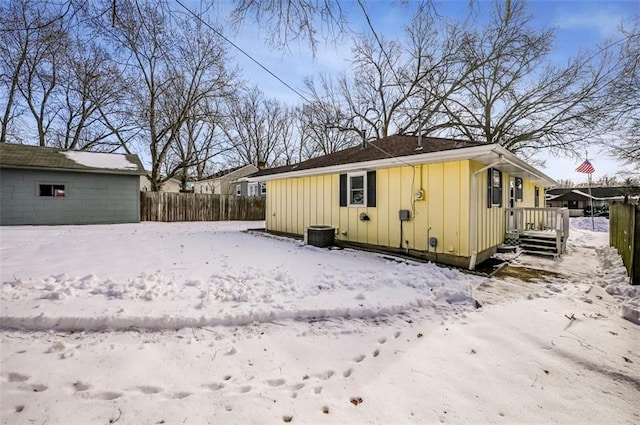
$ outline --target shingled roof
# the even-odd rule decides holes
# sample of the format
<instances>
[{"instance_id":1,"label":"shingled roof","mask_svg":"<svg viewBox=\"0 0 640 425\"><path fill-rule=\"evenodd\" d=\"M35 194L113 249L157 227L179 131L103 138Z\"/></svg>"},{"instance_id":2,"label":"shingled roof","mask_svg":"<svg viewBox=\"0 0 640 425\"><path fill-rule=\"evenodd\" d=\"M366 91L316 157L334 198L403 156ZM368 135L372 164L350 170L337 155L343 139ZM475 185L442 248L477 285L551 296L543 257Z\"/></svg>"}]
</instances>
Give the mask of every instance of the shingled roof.
<instances>
[{"instance_id":1,"label":"shingled roof","mask_svg":"<svg viewBox=\"0 0 640 425\"><path fill-rule=\"evenodd\" d=\"M614 198L622 198L625 196L636 196L640 195L640 187L636 186L631 186L629 187L595 187L591 188L591 196L595 199L602 200ZM589 190L586 186L579 188L566 188L550 189L546 192L549 201L571 201L582 200L589 197Z\"/></svg>"},{"instance_id":2,"label":"shingled roof","mask_svg":"<svg viewBox=\"0 0 640 425\"><path fill-rule=\"evenodd\" d=\"M131 154L116 154L65 150L61 149L26 145L0 143L0 168L41 169L45 170L87 172L116 174L141 175L145 173L144 169L137 155Z\"/></svg>"},{"instance_id":3,"label":"shingled roof","mask_svg":"<svg viewBox=\"0 0 640 425\"><path fill-rule=\"evenodd\" d=\"M360 145L319 157L310 159L296 164L261 170L251 176L252 178L257 177L290 172L340 165L393 158L473 147L482 145L483 143L443 138L423 137L421 142L422 148L418 148L418 136L393 135L388 137L369 142L365 145Z\"/></svg>"}]
</instances>

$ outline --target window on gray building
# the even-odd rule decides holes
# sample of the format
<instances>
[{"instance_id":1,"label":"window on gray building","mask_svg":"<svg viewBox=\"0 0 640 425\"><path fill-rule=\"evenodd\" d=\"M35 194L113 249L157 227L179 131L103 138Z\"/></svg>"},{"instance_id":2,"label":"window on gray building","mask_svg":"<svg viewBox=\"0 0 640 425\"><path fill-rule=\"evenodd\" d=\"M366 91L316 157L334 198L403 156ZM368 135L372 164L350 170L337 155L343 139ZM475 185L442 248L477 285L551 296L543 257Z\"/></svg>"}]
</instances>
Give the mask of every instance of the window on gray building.
<instances>
[{"instance_id":1,"label":"window on gray building","mask_svg":"<svg viewBox=\"0 0 640 425\"><path fill-rule=\"evenodd\" d=\"M65 197L65 185L43 184L39 184L39 196L52 197Z\"/></svg>"}]
</instances>

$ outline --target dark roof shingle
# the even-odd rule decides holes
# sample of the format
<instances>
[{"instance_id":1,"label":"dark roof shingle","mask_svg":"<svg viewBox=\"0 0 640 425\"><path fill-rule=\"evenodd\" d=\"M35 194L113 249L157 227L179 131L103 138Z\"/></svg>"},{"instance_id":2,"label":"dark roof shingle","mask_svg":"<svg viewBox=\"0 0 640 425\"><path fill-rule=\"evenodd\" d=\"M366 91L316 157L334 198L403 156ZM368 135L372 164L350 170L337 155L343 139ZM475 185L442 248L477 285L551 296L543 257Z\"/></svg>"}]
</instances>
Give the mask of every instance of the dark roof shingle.
<instances>
[{"instance_id":1,"label":"dark roof shingle","mask_svg":"<svg viewBox=\"0 0 640 425\"><path fill-rule=\"evenodd\" d=\"M369 142L365 146L359 145L326 155L314 158L295 164L261 170L250 177L256 177L324 167L392 158L472 147L481 145L483 143L451 139L428 137L422 137L422 149L418 149L418 136L393 135L388 137Z\"/></svg>"}]
</instances>

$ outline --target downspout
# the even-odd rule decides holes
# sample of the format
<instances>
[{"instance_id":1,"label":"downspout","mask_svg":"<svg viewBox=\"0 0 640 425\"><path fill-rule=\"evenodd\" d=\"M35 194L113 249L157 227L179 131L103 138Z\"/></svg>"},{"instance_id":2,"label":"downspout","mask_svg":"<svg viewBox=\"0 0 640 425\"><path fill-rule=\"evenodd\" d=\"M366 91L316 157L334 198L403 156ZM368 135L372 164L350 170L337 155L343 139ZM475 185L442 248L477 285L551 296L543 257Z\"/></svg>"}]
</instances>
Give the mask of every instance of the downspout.
<instances>
[{"instance_id":1,"label":"downspout","mask_svg":"<svg viewBox=\"0 0 640 425\"><path fill-rule=\"evenodd\" d=\"M471 184L471 227L470 231L471 237L471 254L469 266L469 270L475 270L477 255L477 245L478 241L477 228L478 213L477 209L478 207L477 184L477 176L481 173L500 164L505 160L503 154L498 154L498 160L488 165L473 173Z\"/></svg>"}]
</instances>

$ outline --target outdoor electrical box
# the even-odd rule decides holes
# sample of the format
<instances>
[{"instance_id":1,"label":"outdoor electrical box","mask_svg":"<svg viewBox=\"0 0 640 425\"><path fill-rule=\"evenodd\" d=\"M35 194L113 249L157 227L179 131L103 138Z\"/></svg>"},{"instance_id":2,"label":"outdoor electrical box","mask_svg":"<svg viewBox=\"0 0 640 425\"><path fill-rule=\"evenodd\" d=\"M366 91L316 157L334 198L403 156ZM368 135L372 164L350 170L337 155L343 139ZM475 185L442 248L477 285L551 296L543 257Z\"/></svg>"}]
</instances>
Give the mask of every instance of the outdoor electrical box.
<instances>
[{"instance_id":1,"label":"outdoor electrical box","mask_svg":"<svg viewBox=\"0 0 640 425\"><path fill-rule=\"evenodd\" d=\"M399 217L400 221L409 221L410 219L410 211L408 210L399 210Z\"/></svg>"},{"instance_id":2,"label":"outdoor electrical box","mask_svg":"<svg viewBox=\"0 0 640 425\"><path fill-rule=\"evenodd\" d=\"M429 244L431 248L436 248L437 246L437 238L435 237L430 237L429 240Z\"/></svg>"}]
</instances>

